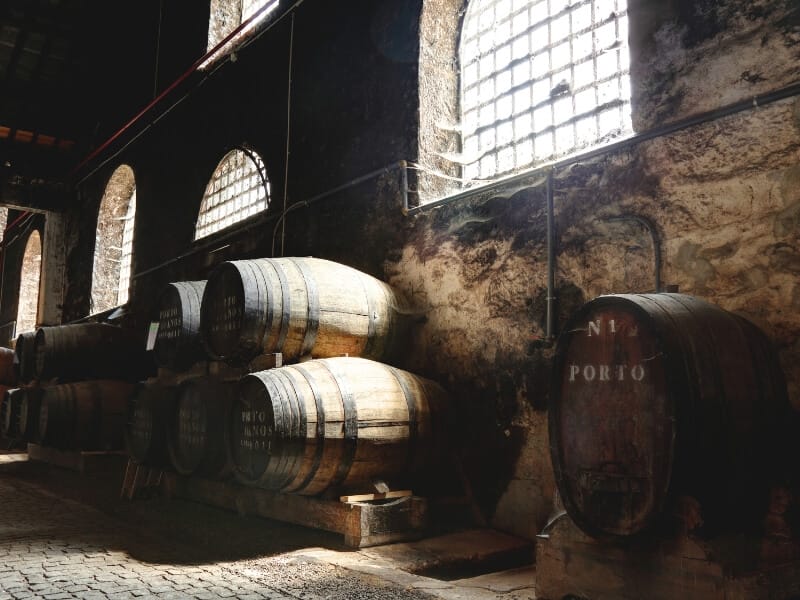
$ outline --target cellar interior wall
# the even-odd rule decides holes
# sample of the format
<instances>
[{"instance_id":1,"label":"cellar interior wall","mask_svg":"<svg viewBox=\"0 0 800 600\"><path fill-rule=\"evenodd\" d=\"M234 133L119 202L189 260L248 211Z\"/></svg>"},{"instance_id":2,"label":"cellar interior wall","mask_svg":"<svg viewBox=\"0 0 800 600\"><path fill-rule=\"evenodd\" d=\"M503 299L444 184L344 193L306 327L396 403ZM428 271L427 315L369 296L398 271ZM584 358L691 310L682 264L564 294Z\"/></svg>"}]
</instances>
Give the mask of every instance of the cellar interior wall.
<instances>
[{"instance_id":1,"label":"cellar interior wall","mask_svg":"<svg viewBox=\"0 0 800 600\"><path fill-rule=\"evenodd\" d=\"M411 343L398 365L441 382L453 394L453 445L479 507L492 526L533 539L552 512L554 489L546 432L554 349L544 332L547 268L544 172L448 201L453 190L429 174L409 177L409 201L443 200L404 214L400 160L449 170L435 158L442 146L453 148L453 136L435 134L438 111L453 120L453 74L437 88L427 78L446 69L429 28L458 23L463 2L406 0L368 2L305 2L213 72L172 108L80 184L76 206L64 213L66 284L61 301L65 323L88 315L97 210L109 177L118 164L130 164L136 176L137 206L130 319L142 326L151 318L159 289L169 281L204 278L223 260L276 255L312 255L342 262L390 281L411 300L418 316ZM655 226L663 256L662 281L750 319L765 331L778 349L794 408L800 408L800 100L788 97L574 161L554 170L557 327L582 303L600 294L654 291L654 240L633 217L646 219ZM788 0L701 2L630 0L633 127L638 134L783 88L798 82L800 8ZM206 183L219 160L230 148L246 143L263 157L272 186L272 203L266 214L222 235L194 243L194 223ZM9 312L15 285L15 254L5 253L3 313ZM167 20L164 36L180 36L179 23ZM442 52L454 50L454 39L442 36ZM281 209L312 200L295 208L279 223Z\"/></svg>"}]
</instances>

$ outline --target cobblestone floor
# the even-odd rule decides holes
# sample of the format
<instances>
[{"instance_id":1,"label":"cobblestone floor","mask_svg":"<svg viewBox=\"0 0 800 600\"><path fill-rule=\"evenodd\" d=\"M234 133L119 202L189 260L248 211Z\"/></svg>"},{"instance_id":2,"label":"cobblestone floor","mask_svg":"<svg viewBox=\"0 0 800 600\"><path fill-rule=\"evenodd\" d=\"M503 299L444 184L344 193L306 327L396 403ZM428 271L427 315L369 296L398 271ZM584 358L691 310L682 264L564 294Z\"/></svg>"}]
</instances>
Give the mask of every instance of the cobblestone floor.
<instances>
[{"instance_id":1,"label":"cobblestone floor","mask_svg":"<svg viewBox=\"0 0 800 600\"><path fill-rule=\"evenodd\" d=\"M237 598L242 600L300 598L311 600L322 598L348 600L372 598L424 599L432 596L332 565L303 563L274 557L256 569L245 560L206 562L198 561L193 546L154 536L91 507L0 471L0 600L38 598L53 600L72 598L88 599L159 598Z\"/></svg>"}]
</instances>

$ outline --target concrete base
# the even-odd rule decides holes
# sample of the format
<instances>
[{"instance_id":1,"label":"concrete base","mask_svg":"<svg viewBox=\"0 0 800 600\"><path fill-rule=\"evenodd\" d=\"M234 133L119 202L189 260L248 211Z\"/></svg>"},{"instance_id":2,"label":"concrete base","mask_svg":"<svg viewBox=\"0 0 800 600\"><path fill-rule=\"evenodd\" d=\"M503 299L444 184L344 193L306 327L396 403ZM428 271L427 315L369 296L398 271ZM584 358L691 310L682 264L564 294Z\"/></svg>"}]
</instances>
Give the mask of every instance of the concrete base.
<instances>
[{"instance_id":1,"label":"concrete base","mask_svg":"<svg viewBox=\"0 0 800 600\"><path fill-rule=\"evenodd\" d=\"M567 597L590 598L594 600L610 599L689 600L754 600L797 597L800 593L800 561L768 566L758 566L759 540L748 540L741 536L712 543L701 542L685 535L669 539L649 539L645 541L614 544L598 541L583 534L564 514L537 540L536 598L558 600Z\"/></svg>"}]
</instances>

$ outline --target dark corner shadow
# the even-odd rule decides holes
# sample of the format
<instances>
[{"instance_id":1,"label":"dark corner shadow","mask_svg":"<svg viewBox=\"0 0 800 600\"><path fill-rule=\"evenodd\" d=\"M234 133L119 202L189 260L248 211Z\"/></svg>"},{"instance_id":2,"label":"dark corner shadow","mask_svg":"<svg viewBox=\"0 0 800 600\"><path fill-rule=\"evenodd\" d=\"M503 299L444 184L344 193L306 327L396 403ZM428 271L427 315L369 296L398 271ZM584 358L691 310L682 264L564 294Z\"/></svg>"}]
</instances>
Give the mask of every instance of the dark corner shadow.
<instances>
[{"instance_id":1,"label":"dark corner shadow","mask_svg":"<svg viewBox=\"0 0 800 600\"><path fill-rule=\"evenodd\" d=\"M254 560L306 548L346 549L341 535L253 516L242 516L234 512L180 499L170 499L157 494L131 501L119 498L125 463L113 468L83 474L36 462L34 461L0 463L0 502L16 501L14 513L0 516L0 544L46 539L48 545L61 547L64 552L91 552L122 551L138 561L151 564L199 565L242 560Z\"/></svg>"}]
</instances>

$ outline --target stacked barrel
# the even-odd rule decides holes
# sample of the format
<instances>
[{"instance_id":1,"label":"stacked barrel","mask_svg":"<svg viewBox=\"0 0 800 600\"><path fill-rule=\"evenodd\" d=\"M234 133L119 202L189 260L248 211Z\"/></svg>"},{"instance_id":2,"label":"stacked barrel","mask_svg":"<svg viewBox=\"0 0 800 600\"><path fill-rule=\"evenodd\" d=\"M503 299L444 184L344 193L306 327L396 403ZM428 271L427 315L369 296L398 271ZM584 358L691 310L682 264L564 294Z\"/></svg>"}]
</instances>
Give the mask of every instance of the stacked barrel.
<instances>
[{"instance_id":1,"label":"stacked barrel","mask_svg":"<svg viewBox=\"0 0 800 600\"><path fill-rule=\"evenodd\" d=\"M16 446L18 442L16 434L13 427L16 423L19 406L18 400L9 397L9 393L16 386L17 376L14 367L15 352L11 349L0 347L0 443L2 447L9 448Z\"/></svg>"},{"instance_id":2,"label":"stacked barrel","mask_svg":"<svg viewBox=\"0 0 800 600\"><path fill-rule=\"evenodd\" d=\"M179 401L179 396L188 395L187 389L200 387L189 382L198 375L207 376L207 356L200 338L200 307L206 281L183 281L168 284L158 299L153 356L159 368L159 376L138 385L131 399L128 412L126 439L129 456L139 464L161 468L171 466L171 457L178 459L178 472L189 472L188 466L180 460L189 452L188 447L196 444L205 445L205 439L201 440L200 419L189 400ZM182 436L184 443L175 445L177 438ZM219 448L225 447L217 441Z\"/></svg>"},{"instance_id":3,"label":"stacked barrel","mask_svg":"<svg viewBox=\"0 0 800 600\"><path fill-rule=\"evenodd\" d=\"M15 350L11 352L14 383L19 386L5 391L0 409L0 419L5 438L15 445L31 442L66 450L121 450L124 446L124 433L128 401L135 383L152 372L150 359L144 349L143 340L138 332L106 324L88 323L39 328L34 332L21 334L16 341Z\"/></svg>"},{"instance_id":4,"label":"stacked barrel","mask_svg":"<svg viewBox=\"0 0 800 600\"><path fill-rule=\"evenodd\" d=\"M439 385L387 364L402 348L409 328L408 313L400 296L387 284L347 266L316 258L278 258L235 261L220 264L205 282L171 283L162 295L154 353L160 366L170 369L171 375L141 386L132 401L128 431L129 452L134 460L148 465L167 460L180 474L233 479L245 484L277 491L314 495L330 490L364 490L373 480L404 481L434 464L442 434L441 417L447 397ZM203 358L228 365L235 377L221 377L196 366ZM279 354L288 365L259 371L265 357ZM196 377L174 377L178 370L194 372Z\"/></svg>"}]
</instances>

